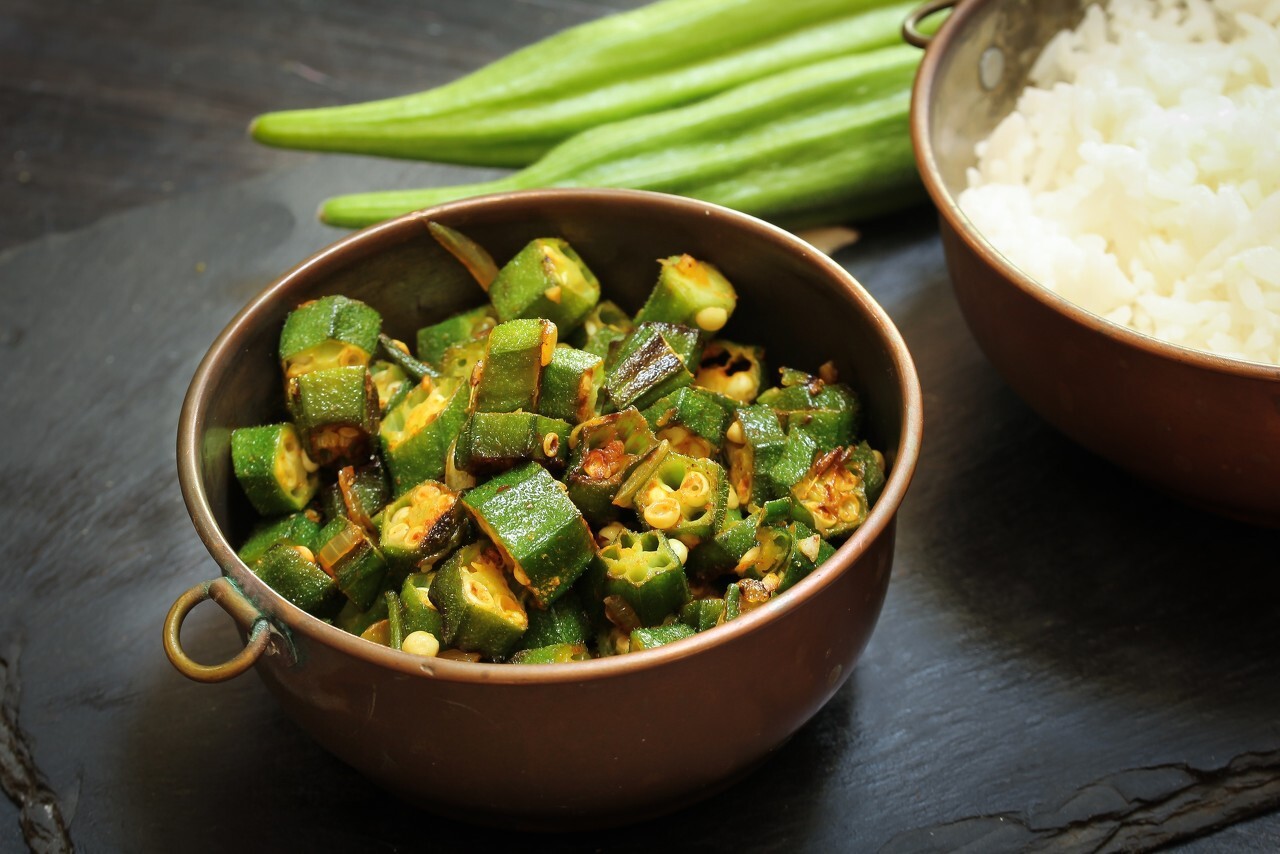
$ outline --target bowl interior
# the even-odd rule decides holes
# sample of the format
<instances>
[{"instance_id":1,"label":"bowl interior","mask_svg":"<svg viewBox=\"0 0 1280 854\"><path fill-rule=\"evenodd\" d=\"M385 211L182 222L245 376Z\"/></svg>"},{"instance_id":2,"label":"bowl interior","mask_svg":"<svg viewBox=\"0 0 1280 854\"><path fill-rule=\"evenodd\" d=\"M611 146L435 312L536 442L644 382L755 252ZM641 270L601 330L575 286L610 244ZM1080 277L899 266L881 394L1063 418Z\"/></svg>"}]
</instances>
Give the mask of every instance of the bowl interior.
<instances>
[{"instance_id":1,"label":"bowl interior","mask_svg":"<svg viewBox=\"0 0 1280 854\"><path fill-rule=\"evenodd\" d=\"M900 339L885 315L843 269L793 236L759 221L715 207L656 194L615 191L543 191L459 202L430 211L429 216L474 238L502 264L534 237L561 236L571 242L602 282L602 294L634 313L656 281L659 258L686 252L718 265L739 291L739 307L723 334L732 339L766 345L769 366L791 365L812 371L829 359L863 398L867 438L894 463L908 437L908 419L919 417L915 373ZM366 301L382 313L386 332L411 344L418 328L484 302L485 295L456 260L436 244L421 218L410 216L355 234L293 269L242 311L214 345L194 382L187 406L197 413L189 429L198 452L197 477L218 532L205 530L195 510L197 527L224 569L235 576L238 565L231 552L247 534L255 517L234 481L229 454L229 435L234 428L284 419L282 384L276 354L279 332L286 314L301 301L337 292ZM914 463L915 449L910 446L903 485Z\"/></svg>"}]
</instances>

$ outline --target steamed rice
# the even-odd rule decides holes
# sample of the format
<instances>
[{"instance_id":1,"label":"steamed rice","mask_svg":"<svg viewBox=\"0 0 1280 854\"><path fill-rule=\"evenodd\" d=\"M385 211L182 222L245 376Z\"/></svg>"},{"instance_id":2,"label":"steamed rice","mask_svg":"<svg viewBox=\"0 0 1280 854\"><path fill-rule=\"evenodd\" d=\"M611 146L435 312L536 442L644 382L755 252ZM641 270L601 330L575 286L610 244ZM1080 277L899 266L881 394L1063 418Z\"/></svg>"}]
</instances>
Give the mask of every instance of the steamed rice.
<instances>
[{"instance_id":1,"label":"steamed rice","mask_svg":"<svg viewBox=\"0 0 1280 854\"><path fill-rule=\"evenodd\" d=\"M978 230L1013 263L1039 282L1089 311L1172 343L1251 361L1280 364L1280 0L1113 0L1105 6L1092 6L1077 29L1056 35L1040 56L1015 109L977 149L979 162L958 202Z\"/></svg>"}]
</instances>

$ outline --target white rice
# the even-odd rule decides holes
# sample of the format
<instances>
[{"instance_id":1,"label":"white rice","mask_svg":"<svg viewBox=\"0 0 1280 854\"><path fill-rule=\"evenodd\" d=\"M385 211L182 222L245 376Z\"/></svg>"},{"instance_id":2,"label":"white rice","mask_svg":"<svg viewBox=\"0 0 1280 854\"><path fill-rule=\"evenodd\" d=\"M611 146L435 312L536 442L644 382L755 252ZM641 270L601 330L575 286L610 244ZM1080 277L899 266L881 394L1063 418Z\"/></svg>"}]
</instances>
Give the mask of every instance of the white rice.
<instances>
[{"instance_id":1,"label":"white rice","mask_svg":"<svg viewBox=\"0 0 1280 854\"><path fill-rule=\"evenodd\" d=\"M1101 317L1177 344L1249 361L1280 364L1280 0L1112 0L1105 6L1091 6L1078 29L1057 34L1040 56L1016 108L977 148L978 161L958 204L981 233L1014 264L1048 288Z\"/></svg>"}]
</instances>

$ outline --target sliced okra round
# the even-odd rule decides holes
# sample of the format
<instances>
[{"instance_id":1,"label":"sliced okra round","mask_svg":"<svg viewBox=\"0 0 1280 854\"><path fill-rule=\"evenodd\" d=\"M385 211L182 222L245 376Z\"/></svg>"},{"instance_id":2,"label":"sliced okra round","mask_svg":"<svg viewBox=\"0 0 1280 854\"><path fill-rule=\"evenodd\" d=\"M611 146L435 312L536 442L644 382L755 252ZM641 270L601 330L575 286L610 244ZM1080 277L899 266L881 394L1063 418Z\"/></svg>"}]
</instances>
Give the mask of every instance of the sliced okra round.
<instances>
[{"instance_id":1,"label":"sliced okra round","mask_svg":"<svg viewBox=\"0 0 1280 854\"><path fill-rule=\"evenodd\" d=\"M611 346L625 338L635 327L630 317L612 301L602 300L585 317L581 326L568 337L569 344L604 359L609 355Z\"/></svg>"},{"instance_id":2,"label":"sliced okra round","mask_svg":"<svg viewBox=\"0 0 1280 854\"><path fill-rule=\"evenodd\" d=\"M755 346L739 344L722 338L710 341L703 352L694 380L694 386L722 395L742 403L752 403L765 386L764 348Z\"/></svg>"},{"instance_id":3,"label":"sliced okra round","mask_svg":"<svg viewBox=\"0 0 1280 854\"><path fill-rule=\"evenodd\" d=\"M358 607L368 609L379 593L387 574L387 563L382 553L364 528L347 518L341 516L331 520L322 531L320 537L321 545L316 554L317 563L337 584L342 593Z\"/></svg>"},{"instance_id":4,"label":"sliced okra round","mask_svg":"<svg viewBox=\"0 0 1280 854\"><path fill-rule=\"evenodd\" d=\"M787 438L774 411L766 405L759 404L738 408L734 419L727 428L725 449L731 484L739 502L750 507L758 507L766 501L786 493L774 482L772 470L785 449Z\"/></svg>"},{"instance_id":5,"label":"sliced okra round","mask_svg":"<svg viewBox=\"0 0 1280 854\"><path fill-rule=\"evenodd\" d=\"M443 638L443 623L441 615L429 597L429 588L435 572L412 573L407 576L401 587L399 599L402 611L403 630L406 638L416 632L429 632L439 641Z\"/></svg>"},{"instance_id":6,"label":"sliced okra round","mask_svg":"<svg viewBox=\"0 0 1280 854\"><path fill-rule=\"evenodd\" d=\"M450 349L468 345L484 338L497 322L492 306L486 305L454 315L441 322L419 329L416 335L416 353L418 359L443 373L447 368L446 354Z\"/></svg>"},{"instance_id":7,"label":"sliced okra round","mask_svg":"<svg viewBox=\"0 0 1280 854\"><path fill-rule=\"evenodd\" d=\"M566 346L556 346L549 363L543 369L538 406L538 411L544 415L577 424L588 420L596 415L598 396L604 376L603 359L599 356Z\"/></svg>"},{"instance_id":8,"label":"sliced okra round","mask_svg":"<svg viewBox=\"0 0 1280 854\"><path fill-rule=\"evenodd\" d=\"M539 401L543 369L551 360L557 344L557 327L547 319L512 319L499 324L490 332L484 356L475 371L472 401L474 411L513 412L519 410L535 412Z\"/></svg>"},{"instance_id":9,"label":"sliced okra round","mask_svg":"<svg viewBox=\"0 0 1280 854\"><path fill-rule=\"evenodd\" d=\"M691 458L680 454L668 453L649 478L634 495L634 505L636 512L646 527L661 531L691 547L713 536L720 525L727 500L728 483L723 469L712 460Z\"/></svg>"},{"instance_id":10,"label":"sliced okra round","mask_svg":"<svg viewBox=\"0 0 1280 854\"><path fill-rule=\"evenodd\" d=\"M336 611L342 600L342 595L335 581L317 563L314 553L307 547L285 541L272 545L252 568L254 573L285 599L308 613L322 617L329 616Z\"/></svg>"},{"instance_id":11,"label":"sliced okra round","mask_svg":"<svg viewBox=\"0 0 1280 854\"><path fill-rule=\"evenodd\" d=\"M453 378L442 378L435 381L425 379L405 396L382 420L379 436L384 461L391 475L394 493L398 495L424 480L439 480L444 474L448 450L466 421L469 390L464 382Z\"/></svg>"},{"instance_id":12,"label":"sliced okra round","mask_svg":"<svg viewBox=\"0 0 1280 854\"><path fill-rule=\"evenodd\" d=\"M247 565L251 566L259 560L269 547L284 540L303 546L314 552L319 546L318 538L322 527L319 512L309 509L282 517L262 521L256 525L248 538L237 552L237 556Z\"/></svg>"},{"instance_id":13,"label":"sliced okra round","mask_svg":"<svg viewBox=\"0 0 1280 854\"><path fill-rule=\"evenodd\" d=\"M654 626L675 613L690 599L690 593L682 562L662 532L650 530L640 533L624 532L610 544L601 549L593 564L593 585L603 598L617 596L625 600L631 607L642 626Z\"/></svg>"},{"instance_id":14,"label":"sliced okra round","mask_svg":"<svg viewBox=\"0 0 1280 854\"><path fill-rule=\"evenodd\" d=\"M479 541L458 549L437 571L429 589L429 597L442 616L443 643L464 652L476 652L494 660L503 660L514 650L528 626L528 615L507 583L502 554L488 541Z\"/></svg>"},{"instance_id":15,"label":"sliced okra round","mask_svg":"<svg viewBox=\"0 0 1280 854\"><path fill-rule=\"evenodd\" d=\"M516 652L510 659L511 664L553 664L587 660L591 658L584 643L561 643L552 645L525 649Z\"/></svg>"},{"instance_id":16,"label":"sliced okra round","mask_svg":"<svg viewBox=\"0 0 1280 854\"><path fill-rule=\"evenodd\" d=\"M291 422L241 428L232 431L231 452L234 473L247 497L260 514L269 516L301 510L316 493L319 483L317 467L305 450L296 428Z\"/></svg>"},{"instance_id":17,"label":"sliced okra round","mask_svg":"<svg viewBox=\"0 0 1280 854\"><path fill-rule=\"evenodd\" d=\"M314 371L339 367L367 367L376 347L382 319L377 311L361 301L335 295L304 303L286 317L279 343L279 356L286 380Z\"/></svg>"},{"instance_id":18,"label":"sliced okra round","mask_svg":"<svg viewBox=\"0 0 1280 854\"><path fill-rule=\"evenodd\" d=\"M482 412L474 412L464 425L455 442L453 460L455 467L477 477L485 477L527 461L534 461L554 471L562 471L568 459L568 439L571 428L569 422L528 412Z\"/></svg>"},{"instance_id":19,"label":"sliced okra round","mask_svg":"<svg viewBox=\"0 0 1280 854\"><path fill-rule=\"evenodd\" d=\"M628 476L640 461L642 456L658 443L638 410L630 407L620 412L595 418L578 425L570 433L569 444L572 449L565 481L569 496L592 525L603 526L617 517L614 500Z\"/></svg>"},{"instance_id":20,"label":"sliced okra round","mask_svg":"<svg viewBox=\"0 0 1280 854\"><path fill-rule=\"evenodd\" d=\"M325 465L361 462L368 456L379 427L378 405L372 379L363 365L315 370L288 380L288 405L294 421L305 437L309 454L318 464Z\"/></svg>"},{"instance_id":21,"label":"sliced okra round","mask_svg":"<svg viewBox=\"0 0 1280 854\"><path fill-rule=\"evenodd\" d=\"M693 636L696 633L694 629L681 622L647 628L636 628L630 634L629 652L636 652L651 649Z\"/></svg>"},{"instance_id":22,"label":"sliced okra round","mask_svg":"<svg viewBox=\"0 0 1280 854\"><path fill-rule=\"evenodd\" d=\"M461 536L465 515L459 503L459 494L437 481L425 480L388 505L382 517L380 542L382 551L389 563L397 569L408 569L441 557L456 544Z\"/></svg>"},{"instance_id":23,"label":"sliced okra round","mask_svg":"<svg viewBox=\"0 0 1280 854\"><path fill-rule=\"evenodd\" d=\"M669 440L673 451L692 457L713 458L719 454L732 413L714 394L686 386L660 399L644 411L644 416L658 438Z\"/></svg>"},{"instance_id":24,"label":"sliced okra round","mask_svg":"<svg viewBox=\"0 0 1280 854\"><path fill-rule=\"evenodd\" d=\"M792 516L813 529L825 539L848 535L866 520L872 502L867 492L868 482L883 484L883 463L870 448L855 456L855 447L845 446L818 456L805 476L791 488Z\"/></svg>"}]
</instances>

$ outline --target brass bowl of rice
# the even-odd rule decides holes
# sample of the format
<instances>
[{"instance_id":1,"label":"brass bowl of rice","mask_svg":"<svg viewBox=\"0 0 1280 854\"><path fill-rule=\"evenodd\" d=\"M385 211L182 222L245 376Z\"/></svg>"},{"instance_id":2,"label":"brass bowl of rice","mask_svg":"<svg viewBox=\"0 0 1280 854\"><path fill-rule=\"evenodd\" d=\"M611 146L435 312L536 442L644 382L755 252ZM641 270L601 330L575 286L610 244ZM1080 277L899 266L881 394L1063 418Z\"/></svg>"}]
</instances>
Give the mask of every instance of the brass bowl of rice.
<instances>
[{"instance_id":1,"label":"brass bowl of rice","mask_svg":"<svg viewBox=\"0 0 1280 854\"><path fill-rule=\"evenodd\" d=\"M907 38L927 48L912 98L912 133L920 172L939 213L943 246L959 307L982 350L1013 389L1041 416L1079 444L1188 502L1246 521L1280 527L1280 145L1280 20L1280 8L1261 0L1121 0L964 0L931 40L918 31L921 18L953 3L926 3L906 25Z\"/></svg>"}]
</instances>

